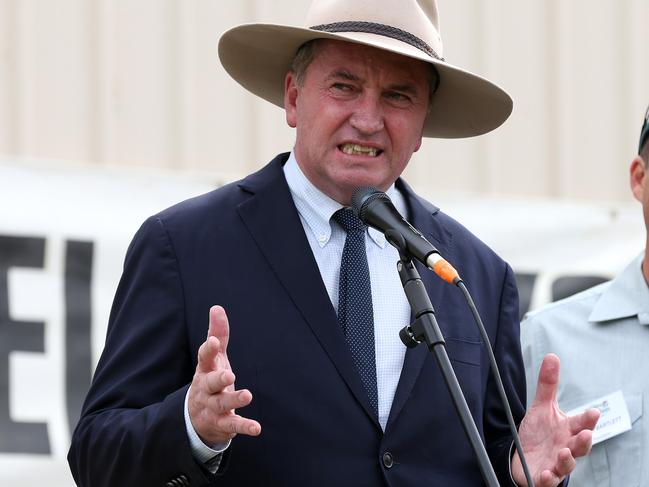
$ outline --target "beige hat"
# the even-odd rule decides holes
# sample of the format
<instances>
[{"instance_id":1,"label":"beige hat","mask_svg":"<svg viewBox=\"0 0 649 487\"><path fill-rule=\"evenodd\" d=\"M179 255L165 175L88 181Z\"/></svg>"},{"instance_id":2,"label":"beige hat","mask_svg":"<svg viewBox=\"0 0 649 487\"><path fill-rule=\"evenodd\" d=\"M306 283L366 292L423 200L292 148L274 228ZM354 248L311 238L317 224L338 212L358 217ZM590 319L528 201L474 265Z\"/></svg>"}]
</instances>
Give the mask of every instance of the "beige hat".
<instances>
[{"instance_id":1,"label":"beige hat","mask_svg":"<svg viewBox=\"0 0 649 487\"><path fill-rule=\"evenodd\" d=\"M512 100L501 88L481 77L447 63L444 59L439 27L436 0L313 0L304 27L269 24L245 24L226 31L220 39L218 50L221 62L229 74L246 89L278 106L283 107L284 79L298 48L307 41L319 38L334 39L372 46L433 64L440 75L439 87L433 96L432 108L426 120L423 135L427 137L454 138L480 135L498 127L507 119L512 109Z\"/></svg>"}]
</instances>

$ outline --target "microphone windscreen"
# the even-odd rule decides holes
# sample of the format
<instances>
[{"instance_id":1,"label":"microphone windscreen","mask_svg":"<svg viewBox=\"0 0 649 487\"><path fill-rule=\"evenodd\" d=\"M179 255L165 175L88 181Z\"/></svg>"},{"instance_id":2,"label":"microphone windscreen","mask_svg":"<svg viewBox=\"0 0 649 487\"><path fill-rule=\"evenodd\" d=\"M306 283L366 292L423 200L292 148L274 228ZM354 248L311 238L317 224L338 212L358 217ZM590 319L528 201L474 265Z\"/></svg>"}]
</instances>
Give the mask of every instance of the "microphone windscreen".
<instances>
[{"instance_id":1,"label":"microphone windscreen","mask_svg":"<svg viewBox=\"0 0 649 487\"><path fill-rule=\"evenodd\" d=\"M359 187L354 192L352 196L352 209L357 216L363 221L365 216L366 210L370 202L375 199L389 199L389 197L383 192L373 187Z\"/></svg>"}]
</instances>

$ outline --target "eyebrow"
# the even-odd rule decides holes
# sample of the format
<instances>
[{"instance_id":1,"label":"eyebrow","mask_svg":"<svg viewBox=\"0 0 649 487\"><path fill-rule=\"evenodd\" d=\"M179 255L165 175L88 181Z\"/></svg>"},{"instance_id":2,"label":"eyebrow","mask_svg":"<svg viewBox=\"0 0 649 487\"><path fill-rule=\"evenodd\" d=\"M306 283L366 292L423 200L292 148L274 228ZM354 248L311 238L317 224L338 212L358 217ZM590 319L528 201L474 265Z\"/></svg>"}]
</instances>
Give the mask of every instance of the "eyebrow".
<instances>
[{"instance_id":1,"label":"eyebrow","mask_svg":"<svg viewBox=\"0 0 649 487\"><path fill-rule=\"evenodd\" d=\"M328 80L333 79L344 79L350 81L356 81L354 82L360 81L360 77L348 71L343 70L339 70L332 73L328 76L327 77Z\"/></svg>"},{"instance_id":2,"label":"eyebrow","mask_svg":"<svg viewBox=\"0 0 649 487\"><path fill-rule=\"evenodd\" d=\"M415 85L408 83L405 84L393 84L388 86L389 91L390 90L397 91L405 93L412 95L418 95L419 93Z\"/></svg>"},{"instance_id":3,"label":"eyebrow","mask_svg":"<svg viewBox=\"0 0 649 487\"><path fill-rule=\"evenodd\" d=\"M387 89L390 90L402 92L411 95L415 96L419 94L419 93L415 85L410 83L396 83L388 86ZM338 79L343 79L349 81L358 82L362 79L357 75L345 70L339 70L333 72L326 78L327 80Z\"/></svg>"}]
</instances>

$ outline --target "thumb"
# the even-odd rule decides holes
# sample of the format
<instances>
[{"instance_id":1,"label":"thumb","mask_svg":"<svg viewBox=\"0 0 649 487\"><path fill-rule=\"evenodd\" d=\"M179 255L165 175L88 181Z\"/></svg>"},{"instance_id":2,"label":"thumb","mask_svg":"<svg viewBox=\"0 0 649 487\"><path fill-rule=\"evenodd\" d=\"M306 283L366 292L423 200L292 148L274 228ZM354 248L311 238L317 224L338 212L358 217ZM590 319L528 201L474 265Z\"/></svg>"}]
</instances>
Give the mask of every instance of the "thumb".
<instances>
[{"instance_id":1,"label":"thumb","mask_svg":"<svg viewBox=\"0 0 649 487\"><path fill-rule=\"evenodd\" d=\"M539 373L535 398L534 399L534 403L552 402L556 400L557 391L558 387L560 370L560 361L558 356L550 353L545 356L542 362Z\"/></svg>"},{"instance_id":2,"label":"thumb","mask_svg":"<svg viewBox=\"0 0 649 487\"><path fill-rule=\"evenodd\" d=\"M229 322L225 311L223 307L217 305L210 307L209 318L208 338L211 336L218 338L221 345L221 351L225 352L229 338Z\"/></svg>"}]
</instances>

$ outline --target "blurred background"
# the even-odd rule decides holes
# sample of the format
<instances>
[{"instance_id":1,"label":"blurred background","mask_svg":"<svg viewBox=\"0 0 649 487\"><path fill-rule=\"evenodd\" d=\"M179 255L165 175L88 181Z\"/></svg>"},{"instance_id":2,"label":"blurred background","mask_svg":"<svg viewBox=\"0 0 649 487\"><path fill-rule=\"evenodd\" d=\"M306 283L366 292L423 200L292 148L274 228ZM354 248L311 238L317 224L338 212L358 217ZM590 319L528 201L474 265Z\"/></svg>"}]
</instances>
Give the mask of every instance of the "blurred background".
<instances>
[{"instance_id":1,"label":"blurred background","mask_svg":"<svg viewBox=\"0 0 649 487\"><path fill-rule=\"evenodd\" d=\"M145 217L178 201L241 178L292 146L294 136L280 109L247 93L221 69L215 49L221 32L245 21L302 24L309 3L305 0L0 0L0 485L73 485L65 460L69 437L103 342L110 305L129 240ZM511 263L518 275L522 312L612 276L643 248L645 236L640 206L631 199L627 168L636 151L642 118L649 99L649 65L646 52L649 3L645 0L438 0L446 61L487 77L507 90L514 100L514 113L500 129L481 137L461 140L426 140L404 175L417 191L468 226Z\"/></svg>"}]
</instances>

